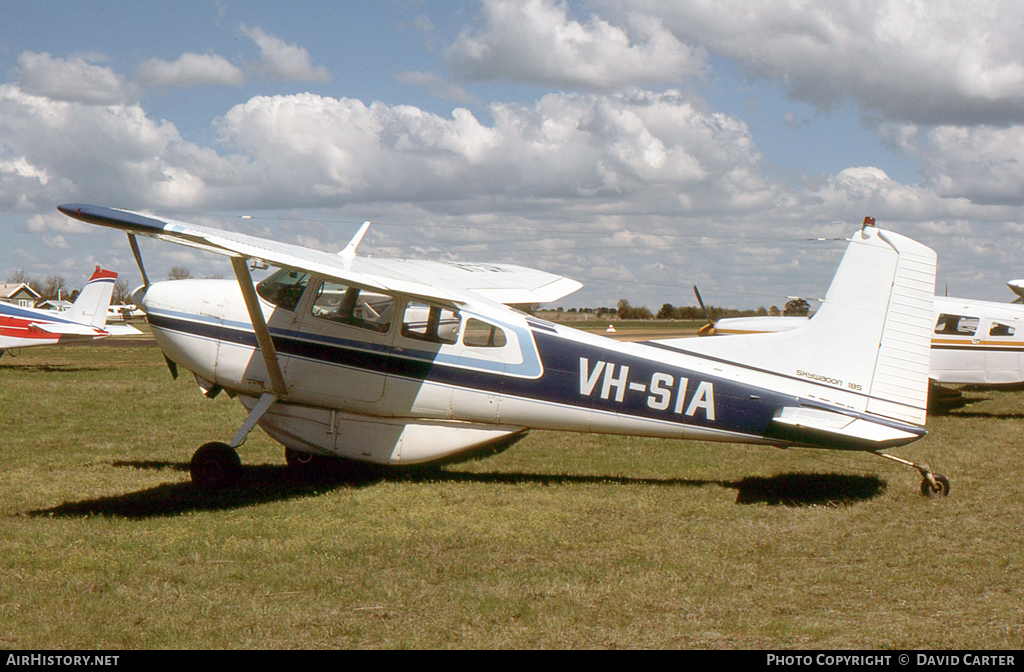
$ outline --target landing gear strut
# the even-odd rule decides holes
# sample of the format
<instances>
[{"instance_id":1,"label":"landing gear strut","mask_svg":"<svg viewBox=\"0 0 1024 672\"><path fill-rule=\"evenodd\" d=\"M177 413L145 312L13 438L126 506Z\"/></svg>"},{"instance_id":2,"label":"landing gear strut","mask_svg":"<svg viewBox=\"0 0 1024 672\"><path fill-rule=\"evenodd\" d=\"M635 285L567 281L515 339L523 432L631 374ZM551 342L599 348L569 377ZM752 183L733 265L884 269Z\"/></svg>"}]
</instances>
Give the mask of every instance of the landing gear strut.
<instances>
[{"instance_id":1,"label":"landing gear strut","mask_svg":"<svg viewBox=\"0 0 1024 672\"><path fill-rule=\"evenodd\" d=\"M271 393L264 393L255 404L230 444L215 442L204 444L194 454L190 463L190 473L193 483L201 489L214 490L229 487L237 481L241 473L241 461L236 450L243 442L259 420L273 405L277 400L277 396Z\"/></svg>"},{"instance_id":2,"label":"landing gear strut","mask_svg":"<svg viewBox=\"0 0 1024 672\"><path fill-rule=\"evenodd\" d=\"M925 496L930 497L935 495L948 496L950 488L949 482L947 478L940 474L933 473L930 467L925 463L917 463L879 452L874 453L879 456L913 468L919 471L923 478L921 486L921 494Z\"/></svg>"}]
</instances>

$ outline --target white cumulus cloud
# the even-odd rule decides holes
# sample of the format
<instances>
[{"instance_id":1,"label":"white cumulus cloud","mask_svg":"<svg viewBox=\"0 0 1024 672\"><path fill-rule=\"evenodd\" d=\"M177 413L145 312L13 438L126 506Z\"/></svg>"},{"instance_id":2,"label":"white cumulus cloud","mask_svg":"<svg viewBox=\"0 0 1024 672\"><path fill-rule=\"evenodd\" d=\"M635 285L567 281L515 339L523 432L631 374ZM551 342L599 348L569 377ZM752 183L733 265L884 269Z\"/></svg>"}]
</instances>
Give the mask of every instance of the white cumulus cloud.
<instances>
[{"instance_id":1,"label":"white cumulus cloud","mask_svg":"<svg viewBox=\"0 0 1024 672\"><path fill-rule=\"evenodd\" d=\"M140 83L159 88L192 86L198 84L211 84L239 86L245 82L244 71L221 56L214 54L204 54L185 53L172 62L156 58L147 60L136 69L135 77Z\"/></svg>"},{"instance_id":2,"label":"white cumulus cloud","mask_svg":"<svg viewBox=\"0 0 1024 672\"><path fill-rule=\"evenodd\" d=\"M863 108L891 119L927 124L1018 123L1024 120L1024 64L1019 37L1024 30L1024 14L1016 0L979 0L967 3L948 0L840 0L824 3L808 0L789 0L767 3L756 0L664 2L657 0L636 0L624 6L631 12L643 12L660 20L676 37L736 60L747 72L777 81L794 97L828 110L850 98ZM597 2L612 14L624 11L620 3Z\"/></svg>"},{"instance_id":3,"label":"white cumulus cloud","mask_svg":"<svg viewBox=\"0 0 1024 672\"><path fill-rule=\"evenodd\" d=\"M966 198L976 203L1024 205L1024 126L1017 125L1006 128L987 126L966 127L942 126L930 130L920 151L925 159L924 171L938 193L946 197Z\"/></svg>"},{"instance_id":4,"label":"white cumulus cloud","mask_svg":"<svg viewBox=\"0 0 1024 672\"><path fill-rule=\"evenodd\" d=\"M277 79L288 80L327 82L331 81L331 74L325 67L314 65L307 49L287 43L283 40L267 33L259 27L249 28L242 24L241 31L253 41L260 51L260 59L249 66L258 72Z\"/></svg>"},{"instance_id":5,"label":"white cumulus cloud","mask_svg":"<svg viewBox=\"0 0 1024 672\"><path fill-rule=\"evenodd\" d=\"M52 203L82 196L124 204L155 202L174 207L194 203L203 198L202 186L196 183L194 176L224 175L217 169L225 163L213 152L183 141L174 125L166 121L152 121L139 105L94 105L58 100L25 92L17 84L0 85L0 159L19 180L0 179L0 203L31 199L33 207L49 207Z\"/></svg>"},{"instance_id":6,"label":"white cumulus cloud","mask_svg":"<svg viewBox=\"0 0 1024 672\"><path fill-rule=\"evenodd\" d=\"M91 60L100 57L73 56L67 59L55 58L47 53L38 53L26 51L18 57L18 82L24 92L56 100L100 105L124 103L136 97L133 89L122 77L109 68L93 64Z\"/></svg>"},{"instance_id":7,"label":"white cumulus cloud","mask_svg":"<svg viewBox=\"0 0 1024 672\"><path fill-rule=\"evenodd\" d=\"M676 81L699 70L703 63L703 53L680 42L655 18L645 15L629 15L626 26L612 24L595 14L584 23L571 17L566 5L548 0L484 0L482 9L483 26L476 30L464 30L446 53L446 63L460 77L471 80L505 79L537 84L604 89L654 82Z\"/></svg>"},{"instance_id":8,"label":"white cumulus cloud","mask_svg":"<svg viewBox=\"0 0 1024 672\"><path fill-rule=\"evenodd\" d=\"M393 106L305 94L256 98L233 108L216 124L222 140L246 157L245 180L260 197L294 200L297 194L307 194L322 206L352 200L470 201L482 198L524 199L553 198L623 205L643 200L645 208L678 207L680 194L697 207L746 208L754 200L770 197L771 186L761 174L761 159L744 124L726 115L701 113L680 92L635 92L618 94L549 94L533 105L495 104L490 107L493 125L485 125L466 109L457 109L448 119L411 106Z\"/></svg>"}]
</instances>

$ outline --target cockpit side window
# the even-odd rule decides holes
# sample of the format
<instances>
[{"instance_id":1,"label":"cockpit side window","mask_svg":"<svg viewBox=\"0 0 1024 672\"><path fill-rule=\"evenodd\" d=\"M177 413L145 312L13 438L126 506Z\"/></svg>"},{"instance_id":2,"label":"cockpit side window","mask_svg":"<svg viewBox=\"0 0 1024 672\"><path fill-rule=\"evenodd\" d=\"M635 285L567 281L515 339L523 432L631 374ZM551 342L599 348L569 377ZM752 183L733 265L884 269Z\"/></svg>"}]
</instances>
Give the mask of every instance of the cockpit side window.
<instances>
[{"instance_id":1,"label":"cockpit side window","mask_svg":"<svg viewBox=\"0 0 1024 672\"><path fill-rule=\"evenodd\" d=\"M980 319L976 317L946 314L940 314L934 332L938 334L968 336L973 336L976 332L979 325Z\"/></svg>"},{"instance_id":2,"label":"cockpit side window","mask_svg":"<svg viewBox=\"0 0 1024 672\"><path fill-rule=\"evenodd\" d=\"M1013 336L1015 332L1015 327L996 322L992 322L989 332L989 336L1002 337L1006 337Z\"/></svg>"},{"instance_id":3,"label":"cockpit side window","mask_svg":"<svg viewBox=\"0 0 1024 672\"><path fill-rule=\"evenodd\" d=\"M359 328L385 333L390 329L395 301L393 297L331 281L324 281L319 287L311 308L314 317Z\"/></svg>"},{"instance_id":4,"label":"cockpit side window","mask_svg":"<svg viewBox=\"0 0 1024 672\"><path fill-rule=\"evenodd\" d=\"M453 344L457 341L460 321L458 313L450 309L411 301L406 306L402 323L401 332L404 337L429 342L447 344Z\"/></svg>"},{"instance_id":5,"label":"cockpit side window","mask_svg":"<svg viewBox=\"0 0 1024 672\"><path fill-rule=\"evenodd\" d=\"M279 307L294 311L310 278L310 274L287 269L282 269L260 282L256 288L257 293L265 300Z\"/></svg>"},{"instance_id":6,"label":"cockpit side window","mask_svg":"<svg viewBox=\"0 0 1024 672\"><path fill-rule=\"evenodd\" d=\"M506 345L507 339L503 330L497 327L482 321L475 318L471 318L467 321L463 337L463 344L468 347L480 347L499 348Z\"/></svg>"}]
</instances>

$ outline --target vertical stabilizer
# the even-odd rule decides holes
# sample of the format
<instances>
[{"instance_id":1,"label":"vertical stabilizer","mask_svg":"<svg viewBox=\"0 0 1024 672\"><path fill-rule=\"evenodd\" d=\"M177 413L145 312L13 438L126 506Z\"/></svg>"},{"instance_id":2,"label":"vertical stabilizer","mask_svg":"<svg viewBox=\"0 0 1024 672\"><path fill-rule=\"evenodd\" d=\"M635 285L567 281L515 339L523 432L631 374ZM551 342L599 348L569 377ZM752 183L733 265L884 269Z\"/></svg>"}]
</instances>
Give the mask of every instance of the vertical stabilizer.
<instances>
[{"instance_id":1,"label":"vertical stabilizer","mask_svg":"<svg viewBox=\"0 0 1024 672\"><path fill-rule=\"evenodd\" d=\"M82 324L101 329L105 327L108 310L117 276L116 272L104 270L97 266L95 272L78 296L66 315L67 319Z\"/></svg>"},{"instance_id":2,"label":"vertical stabilizer","mask_svg":"<svg viewBox=\"0 0 1024 672\"><path fill-rule=\"evenodd\" d=\"M786 386L802 396L837 403L849 408L920 425L925 423L930 355L930 340L937 254L932 249L903 236L866 225L853 236L819 311L803 326L788 332L673 341L673 346L785 376L790 381Z\"/></svg>"}]
</instances>

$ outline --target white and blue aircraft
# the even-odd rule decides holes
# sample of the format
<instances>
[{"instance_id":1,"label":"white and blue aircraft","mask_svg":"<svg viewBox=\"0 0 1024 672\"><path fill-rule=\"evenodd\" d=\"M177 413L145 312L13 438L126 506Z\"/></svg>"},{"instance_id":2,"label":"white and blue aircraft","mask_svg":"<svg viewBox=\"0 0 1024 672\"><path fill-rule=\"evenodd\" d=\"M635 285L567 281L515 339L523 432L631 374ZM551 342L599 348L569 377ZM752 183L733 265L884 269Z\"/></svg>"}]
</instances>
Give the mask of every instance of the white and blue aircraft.
<instances>
[{"instance_id":1,"label":"white and blue aircraft","mask_svg":"<svg viewBox=\"0 0 1024 672\"><path fill-rule=\"evenodd\" d=\"M241 467L236 449L257 424L284 446L287 463L298 468L330 456L387 465L411 465L453 460L507 447L531 429L540 429L871 452L915 468L923 475L922 494L948 493L948 480L928 467L881 452L924 437L936 258L934 251L906 237L865 224L852 238L822 306L807 324L789 332L718 339L675 339L636 343L620 342L535 319L504 304L551 302L581 287L579 283L556 275L511 265L375 259L355 256L366 224L341 253L334 254L131 211L70 203L58 209L74 219L126 232L146 283L135 294L168 361L192 371L207 397L224 391L240 400L249 413L229 443L213 442L198 448L190 463L193 482L204 487L223 487L237 478ZM135 237L157 238L230 257L234 280L183 280L148 283ZM248 268L253 261L281 269L255 285Z\"/></svg>"}]
</instances>

